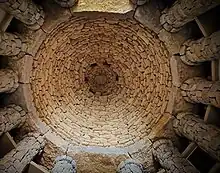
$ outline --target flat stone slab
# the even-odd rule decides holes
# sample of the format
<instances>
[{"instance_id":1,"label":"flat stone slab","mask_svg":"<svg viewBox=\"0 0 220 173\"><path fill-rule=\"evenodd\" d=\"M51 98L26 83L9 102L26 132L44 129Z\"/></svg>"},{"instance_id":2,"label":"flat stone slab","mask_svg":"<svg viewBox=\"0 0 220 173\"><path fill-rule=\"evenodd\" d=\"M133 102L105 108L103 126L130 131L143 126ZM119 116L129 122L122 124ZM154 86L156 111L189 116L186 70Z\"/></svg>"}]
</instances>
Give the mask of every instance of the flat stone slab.
<instances>
[{"instance_id":1,"label":"flat stone slab","mask_svg":"<svg viewBox=\"0 0 220 173\"><path fill-rule=\"evenodd\" d=\"M80 12L91 11L104 12L121 13L126 13L134 9L134 7L132 3L128 0L104 0L106 1L100 0L80 0L77 5L71 8L72 12Z\"/></svg>"}]
</instances>

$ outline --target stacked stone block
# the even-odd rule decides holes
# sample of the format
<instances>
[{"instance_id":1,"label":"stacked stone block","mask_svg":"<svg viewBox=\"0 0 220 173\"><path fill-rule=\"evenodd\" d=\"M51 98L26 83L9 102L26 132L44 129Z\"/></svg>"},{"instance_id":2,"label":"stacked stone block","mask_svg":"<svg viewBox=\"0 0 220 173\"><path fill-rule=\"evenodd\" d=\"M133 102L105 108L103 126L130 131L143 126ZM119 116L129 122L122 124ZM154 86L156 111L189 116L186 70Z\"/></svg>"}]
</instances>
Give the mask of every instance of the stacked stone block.
<instances>
[{"instance_id":1,"label":"stacked stone block","mask_svg":"<svg viewBox=\"0 0 220 173\"><path fill-rule=\"evenodd\" d=\"M163 13L160 18L160 22L161 24L164 28L165 29L170 32L176 32L180 30L185 24L193 20L198 16L213 8L219 4L219 1L217 0L177 0L173 5L171 8L167 9L164 10Z\"/></svg>"},{"instance_id":2,"label":"stacked stone block","mask_svg":"<svg viewBox=\"0 0 220 173\"><path fill-rule=\"evenodd\" d=\"M17 89L19 85L18 81L18 77L16 73L12 70L8 69L0 69L0 93L10 93L14 92Z\"/></svg>"},{"instance_id":3,"label":"stacked stone block","mask_svg":"<svg viewBox=\"0 0 220 173\"><path fill-rule=\"evenodd\" d=\"M39 29L43 24L44 22L44 13L43 8L35 4L34 3L32 0L8 0L8 1L2 4L1 5L0 7L2 8L17 19L24 23L28 28L35 30Z\"/></svg>"},{"instance_id":4,"label":"stacked stone block","mask_svg":"<svg viewBox=\"0 0 220 173\"><path fill-rule=\"evenodd\" d=\"M0 172L9 173L19 173L23 172L25 168L32 160L43 148L45 144L44 141L43 137L38 134L31 134L30 136L26 137L20 142L18 144L16 148L12 150L7 154L0 160Z\"/></svg>"},{"instance_id":5,"label":"stacked stone block","mask_svg":"<svg viewBox=\"0 0 220 173\"><path fill-rule=\"evenodd\" d=\"M172 142L172 141L165 139L160 139L156 141L155 141L153 145L153 154L155 157L158 162L159 160L160 165L165 169L167 173L199 173L186 159L182 157L178 150L174 146Z\"/></svg>"},{"instance_id":6,"label":"stacked stone block","mask_svg":"<svg viewBox=\"0 0 220 173\"><path fill-rule=\"evenodd\" d=\"M205 124L203 120L199 119L198 116L197 116L192 113L187 112L185 113L179 113L176 118L173 122L173 126L175 131L178 135L183 136L194 142L208 153L218 160L220 160L220 130L216 127L212 125Z\"/></svg>"},{"instance_id":7,"label":"stacked stone block","mask_svg":"<svg viewBox=\"0 0 220 173\"><path fill-rule=\"evenodd\" d=\"M171 78L169 64L169 54L163 43L157 38L156 34L129 18L122 19L115 17L100 17L96 19L91 19L76 17L60 25L51 32L40 48L33 63L33 74L31 83L35 105L39 114L41 119L56 133L76 145L93 146L113 146L122 147L131 145L148 135L164 114L168 103L168 97L171 86Z\"/></svg>"},{"instance_id":8,"label":"stacked stone block","mask_svg":"<svg viewBox=\"0 0 220 173\"><path fill-rule=\"evenodd\" d=\"M184 82L181 87L182 92L181 90L182 95L186 101L188 101L192 103L196 103L209 104L220 108L220 89L219 91L220 85L220 81L209 81L205 79L199 77L195 77L190 79L189 79Z\"/></svg>"},{"instance_id":9,"label":"stacked stone block","mask_svg":"<svg viewBox=\"0 0 220 173\"><path fill-rule=\"evenodd\" d=\"M220 58L220 31L218 32L216 32L211 35L207 37L205 37L195 41L189 40L182 45L180 52L181 57L180 57L183 61L185 63L188 65L197 65L201 63L206 61L210 61L214 59Z\"/></svg>"},{"instance_id":10,"label":"stacked stone block","mask_svg":"<svg viewBox=\"0 0 220 173\"><path fill-rule=\"evenodd\" d=\"M27 48L27 45L23 42L21 38L20 38L16 35L15 34L7 33L0 31L0 55L11 56L17 55L21 52L25 52Z\"/></svg>"},{"instance_id":11,"label":"stacked stone block","mask_svg":"<svg viewBox=\"0 0 220 173\"><path fill-rule=\"evenodd\" d=\"M9 131L14 128L21 126L25 121L26 117L26 113L20 106L14 105L10 105L8 106L0 109L0 136L4 133Z\"/></svg>"}]
</instances>

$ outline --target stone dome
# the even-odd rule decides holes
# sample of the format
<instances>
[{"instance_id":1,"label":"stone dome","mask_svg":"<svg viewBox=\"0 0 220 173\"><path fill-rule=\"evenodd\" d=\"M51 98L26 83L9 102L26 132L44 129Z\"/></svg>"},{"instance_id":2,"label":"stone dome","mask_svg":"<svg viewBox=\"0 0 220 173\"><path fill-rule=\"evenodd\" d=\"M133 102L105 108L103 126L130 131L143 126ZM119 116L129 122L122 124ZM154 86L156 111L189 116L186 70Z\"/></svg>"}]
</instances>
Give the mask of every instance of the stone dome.
<instances>
[{"instance_id":1,"label":"stone dome","mask_svg":"<svg viewBox=\"0 0 220 173\"><path fill-rule=\"evenodd\" d=\"M75 17L57 26L46 38L42 44L35 58L33 74L31 84L33 92L34 102L41 120L51 127L52 131L64 139L76 145L84 146L123 147L131 145L147 136L165 113L168 101L168 96L171 86L171 77L169 65L169 54L164 44L160 41L155 33L137 22L127 15L106 15L96 18L91 11L85 15L94 17Z\"/></svg>"}]
</instances>

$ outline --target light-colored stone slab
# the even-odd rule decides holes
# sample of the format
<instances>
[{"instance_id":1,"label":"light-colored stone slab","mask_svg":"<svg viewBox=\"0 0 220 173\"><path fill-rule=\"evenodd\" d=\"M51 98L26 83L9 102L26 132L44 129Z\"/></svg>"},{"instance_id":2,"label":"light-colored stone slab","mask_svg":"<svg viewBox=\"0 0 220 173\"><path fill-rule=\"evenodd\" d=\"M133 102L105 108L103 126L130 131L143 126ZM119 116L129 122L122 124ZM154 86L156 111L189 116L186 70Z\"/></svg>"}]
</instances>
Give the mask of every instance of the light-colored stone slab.
<instances>
[{"instance_id":1,"label":"light-colored stone slab","mask_svg":"<svg viewBox=\"0 0 220 173\"><path fill-rule=\"evenodd\" d=\"M128 0L108 0L102 1L104 0L80 0L76 6L72 7L72 12L76 12L91 11L105 12L120 13L126 13L133 10L133 4Z\"/></svg>"}]
</instances>

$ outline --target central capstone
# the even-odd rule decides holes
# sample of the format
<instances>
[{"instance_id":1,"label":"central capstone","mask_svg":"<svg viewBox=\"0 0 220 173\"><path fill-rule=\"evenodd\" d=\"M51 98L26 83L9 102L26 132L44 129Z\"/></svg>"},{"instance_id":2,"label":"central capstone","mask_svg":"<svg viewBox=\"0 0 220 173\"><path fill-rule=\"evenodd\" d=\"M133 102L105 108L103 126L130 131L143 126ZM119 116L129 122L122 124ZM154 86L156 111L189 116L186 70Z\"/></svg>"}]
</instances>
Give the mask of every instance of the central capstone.
<instances>
[{"instance_id":1,"label":"central capstone","mask_svg":"<svg viewBox=\"0 0 220 173\"><path fill-rule=\"evenodd\" d=\"M119 86L117 83L118 76L113 70L111 67L110 63L109 65L106 61L104 62L94 63L87 68L85 75L85 81L86 81L88 85L89 91L96 95L102 96L109 95L113 92L117 90Z\"/></svg>"}]
</instances>

